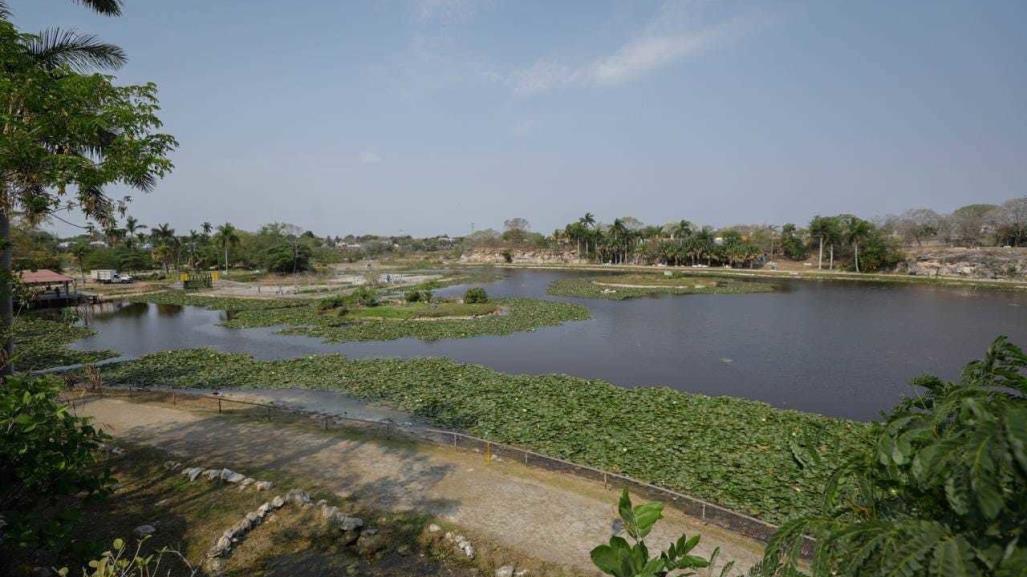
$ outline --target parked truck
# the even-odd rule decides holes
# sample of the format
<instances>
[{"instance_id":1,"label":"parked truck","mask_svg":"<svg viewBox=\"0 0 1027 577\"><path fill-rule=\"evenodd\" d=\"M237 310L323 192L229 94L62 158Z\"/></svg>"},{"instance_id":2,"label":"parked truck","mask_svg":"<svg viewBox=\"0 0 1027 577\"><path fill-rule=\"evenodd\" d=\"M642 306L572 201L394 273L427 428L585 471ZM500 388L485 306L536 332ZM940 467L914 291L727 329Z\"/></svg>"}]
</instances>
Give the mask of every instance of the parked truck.
<instances>
[{"instance_id":1,"label":"parked truck","mask_svg":"<svg viewBox=\"0 0 1027 577\"><path fill-rule=\"evenodd\" d=\"M127 284L133 282L133 278L129 275L125 275L119 274L117 270L111 269L93 269L90 274L92 279L98 283L109 284Z\"/></svg>"}]
</instances>

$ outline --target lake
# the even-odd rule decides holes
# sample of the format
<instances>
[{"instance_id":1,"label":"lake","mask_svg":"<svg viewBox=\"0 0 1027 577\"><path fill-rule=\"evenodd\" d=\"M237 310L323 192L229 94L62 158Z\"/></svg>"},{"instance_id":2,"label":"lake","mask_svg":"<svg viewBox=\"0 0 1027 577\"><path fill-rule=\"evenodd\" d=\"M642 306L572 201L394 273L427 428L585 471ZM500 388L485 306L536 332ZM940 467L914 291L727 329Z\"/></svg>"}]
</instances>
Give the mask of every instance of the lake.
<instances>
[{"instance_id":1,"label":"lake","mask_svg":"<svg viewBox=\"0 0 1027 577\"><path fill-rule=\"evenodd\" d=\"M175 348L208 347L270 359L334 352L356 358L442 356L511 373L560 373L606 380L624 387L662 385L688 392L741 397L765 401L775 406L862 420L872 419L910 392L909 378L927 372L954 379L966 362L981 357L996 335L1007 335L1018 345L1027 347L1027 293L916 285L791 280L775 281L780 290L772 294L668 296L620 301L548 297L544 291L550 282L573 272L510 270L498 281L484 285L492 297L523 296L584 303L591 311L592 319L513 335L423 342L412 339L381 342L325 343L311 337L275 335L273 329L229 329L219 326L225 313L201 308L145 304L108 304L94 310L86 322L99 333L76 343L75 348L110 348L130 357ZM440 296L462 295L465 285L438 290Z\"/></svg>"}]
</instances>

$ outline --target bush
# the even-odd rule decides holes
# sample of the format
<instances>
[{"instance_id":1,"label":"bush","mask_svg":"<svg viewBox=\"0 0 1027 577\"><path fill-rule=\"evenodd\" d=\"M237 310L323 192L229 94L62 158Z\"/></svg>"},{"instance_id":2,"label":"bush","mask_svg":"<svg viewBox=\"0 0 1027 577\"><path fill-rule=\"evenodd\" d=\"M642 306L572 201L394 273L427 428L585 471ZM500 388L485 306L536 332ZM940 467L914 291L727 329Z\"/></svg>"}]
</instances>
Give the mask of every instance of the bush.
<instances>
[{"instance_id":1,"label":"bush","mask_svg":"<svg viewBox=\"0 0 1027 577\"><path fill-rule=\"evenodd\" d=\"M67 542L69 526L77 519L78 512L75 507L64 502L65 497L83 495L87 498L104 495L111 482L110 470L99 461L99 450L107 436L89 424L89 420L72 415L59 399L63 383L55 377L32 378L12 375L0 387L0 463L0 512L10 525L4 529L6 542L29 547L45 547L51 550L60 550ZM61 506L57 515L45 519L38 513L45 507L54 505L60 499Z\"/></svg>"},{"instance_id":2,"label":"bush","mask_svg":"<svg viewBox=\"0 0 1027 577\"><path fill-rule=\"evenodd\" d=\"M468 289L465 293L464 298L464 302L468 304L477 303L488 303L488 297L486 291L482 288L478 287L474 287Z\"/></svg>"},{"instance_id":3,"label":"bush","mask_svg":"<svg viewBox=\"0 0 1027 577\"><path fill-rule=\"evenodd\" d=\"M433 296L432 291L428 290L410 290L405 293L405 298L406 302L410 303L423 302L427 303L431 301Z\"/></svg>"},{"instance_id":4,"label":"bush","mask_svg":"<svg viewBox=\"0 0 1027 577\"><path fill-rule=\"evenodd\" d=\"M322 312L334 309L343 308L346 306L346 298L340 295L334 295L332 296L326 297L319 300L317 306L318 311Z\"/></svg>"},{"instance_id":5,"label":"bush","mask_svg":"<svg viewBox=\"0 0 1027 577\"><path fill-rule=\"evenodd\" d=\"M154 554L142 555L142 546L147 537L138 542L134 551L127 550L123 540L119 538L114 540L112 549L103 552L100 558L89 562L88 568L82 567L82 575L88 577L152 577L162 574L172 575L172 570L167 568L167 563L162 570L161 566L165 557L171 558L171 565L180 565L178 574L192 576L197 575L197 569L193 568L181 553L175 550L163 547ZM59 577L66 577L70 574L69 569L65 567L58 571Z\"/></svg>"},{"instance_id":6,"label":"bush","mask_svg":"<svg viewBox=\"0 0 1027 577\"><path fill-rule=\"evenodd\" d=\"M352 294L353 300L363 306L368 307L374 307L380 304L377 293L374 289L366 286L360 286Z\"/></svg>"}]
</instances>

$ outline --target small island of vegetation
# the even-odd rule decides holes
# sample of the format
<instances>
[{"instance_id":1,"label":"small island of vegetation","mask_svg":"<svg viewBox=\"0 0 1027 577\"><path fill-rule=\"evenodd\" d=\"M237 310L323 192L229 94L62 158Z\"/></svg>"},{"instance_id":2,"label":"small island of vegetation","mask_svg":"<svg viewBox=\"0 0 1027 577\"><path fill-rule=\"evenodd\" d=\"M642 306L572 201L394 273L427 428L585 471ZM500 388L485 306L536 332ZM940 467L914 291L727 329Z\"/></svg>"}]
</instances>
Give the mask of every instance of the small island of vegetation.
<instances>
[{"instance_id":1,"label":"small island of vegetation","mask_svg":"<svg viewBox=\"0 0 1027 577\"><path fill-rule=\"evenodd\" d=\"M720 278L699 278L673 273L662 275L643 274L619 274L559 279L550 284L547 290L550 295L618 300L664 295L717 294L739 294L768 292L776 290L772 284Z\"/></svg>"}]
</instances>

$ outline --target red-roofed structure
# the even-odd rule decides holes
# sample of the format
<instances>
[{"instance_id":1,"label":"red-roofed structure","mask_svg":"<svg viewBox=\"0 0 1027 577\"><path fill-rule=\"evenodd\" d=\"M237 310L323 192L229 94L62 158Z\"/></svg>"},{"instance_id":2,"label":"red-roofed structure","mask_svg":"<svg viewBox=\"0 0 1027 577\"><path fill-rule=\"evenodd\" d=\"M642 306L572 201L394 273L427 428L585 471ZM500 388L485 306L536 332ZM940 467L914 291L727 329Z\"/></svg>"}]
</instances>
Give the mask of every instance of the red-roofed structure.
<instances>
[{"instance_id":1,"label":"red-roofed structure","mask_svg":"<svg viewBox=\"0 0 1027 577\"><path fill-rule=\"evenodd\" d=\"M75 281L73 278L47 269L41 269L34 271L20 271L20 279L22 284L35 286L40 285L70 284Z\"/></svg>"}]
</instances>

